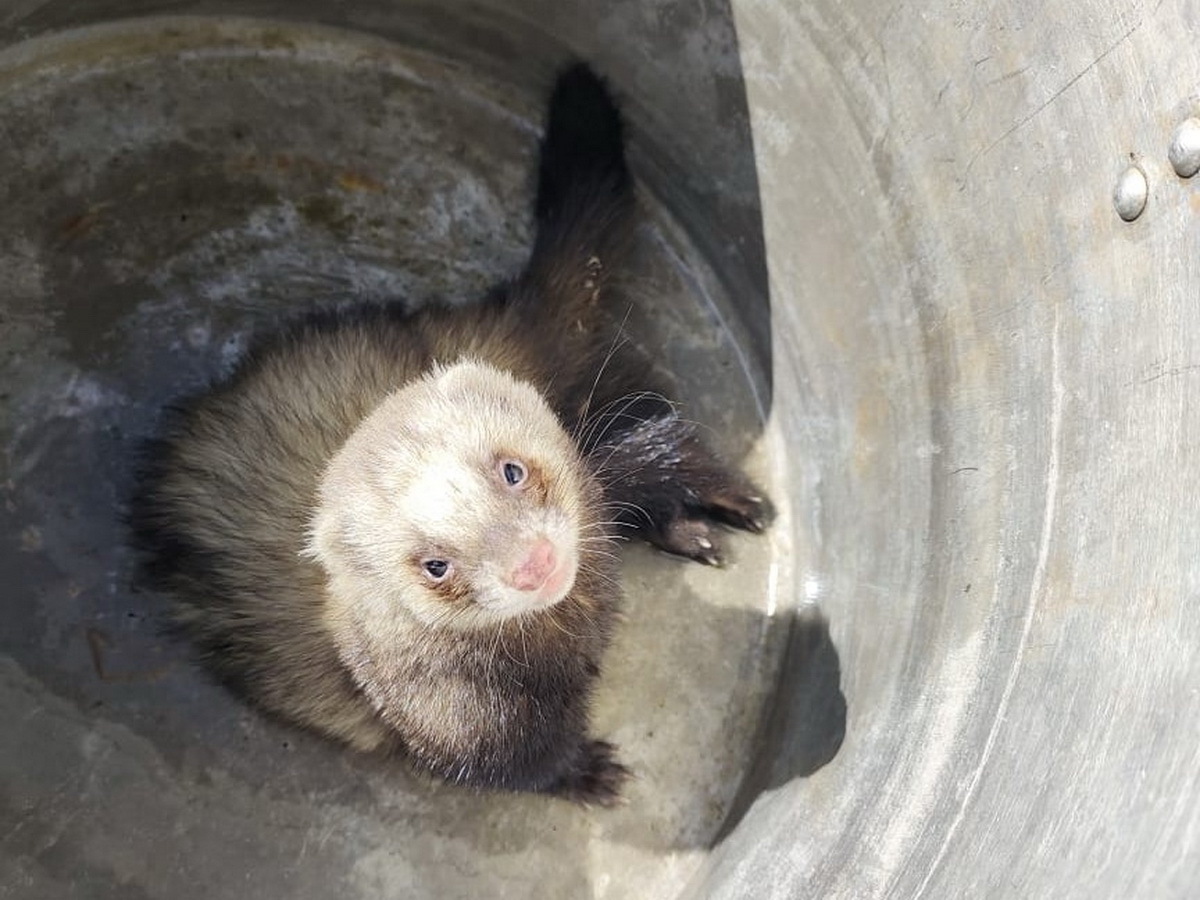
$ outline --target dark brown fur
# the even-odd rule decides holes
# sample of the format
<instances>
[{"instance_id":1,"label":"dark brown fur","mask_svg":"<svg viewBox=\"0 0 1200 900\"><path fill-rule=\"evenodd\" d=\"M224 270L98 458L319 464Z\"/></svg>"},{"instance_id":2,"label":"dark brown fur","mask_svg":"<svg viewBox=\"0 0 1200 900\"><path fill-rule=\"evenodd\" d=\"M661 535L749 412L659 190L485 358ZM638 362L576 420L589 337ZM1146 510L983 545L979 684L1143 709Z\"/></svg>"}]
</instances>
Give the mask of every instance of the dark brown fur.
<instances>
[{"instance_id":1,"label":"dark brown fur","mask_svg":"<svg viewBox=\"0 0 1200 900\"><path fill-rule=\"evenodd\" d=\"M758 531L765 517L764 503L746 481L715 458L644 378L645 365L622 350L610 359L616 330L605 301L631 241L636 214L618 114L603 84L583 65L562 74L551 99L539 173L536 243L524 273L468 308L432 307L411 315L391 306L317 313L256 344L230 379L182 408L153 452L131 518L153 582L178 596L178 620L214 671L265 709L363 750L403 751L417 766L451 781L477 786L552 793L582 802L611 803L627 773L608 744L588 737L588 704L619 601L615 567L601 546L585 541L575 587L561 603L484 633L432 628L420 634L420 653L400 647L388 670L400 674L372 691L388 700L369 702L360 685L376 671L376 661L339 655L328 630L325 573L302 556L321 472L358 425L387 395L438 364L471 355L536 386L576 440L585 481L583 502L595 535L612 519L666 550L715 564L721 558L711 520Z\"/></svg>"}]
</instances>

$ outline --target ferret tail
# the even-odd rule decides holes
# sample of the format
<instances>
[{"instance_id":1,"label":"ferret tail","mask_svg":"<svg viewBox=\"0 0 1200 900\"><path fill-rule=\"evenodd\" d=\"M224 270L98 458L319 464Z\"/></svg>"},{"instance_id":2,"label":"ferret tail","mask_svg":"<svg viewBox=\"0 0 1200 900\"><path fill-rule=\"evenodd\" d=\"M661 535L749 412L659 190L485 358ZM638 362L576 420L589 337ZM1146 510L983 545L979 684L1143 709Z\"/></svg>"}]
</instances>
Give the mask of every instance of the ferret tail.
<instances>
[{"instance_id":1,"label":"ferret tail","mask_svg":"<svg viewBox=\"0 0 1200 900\"><path fill-rule=\"evenodd\" d=\"M624 127L619 111L604 82L586 64L577 63L561 71L550 97L541 149L535 210L537 231L531 259L519 282L537 297L529 299L575 318L586 308L603 302L604 287L622 263L630 245L635 218L633 187L624 152Z\"/></svg>"},{"instance_id":2,"label":"ferret tail","mask_svg":"<svg viewBox=\"0 0 1200 900\"><path fill-rule=\"evenodd\" d=\"M627 202L631 184L624 153L624 130L621 116L605 84L585 63L575 63L559 75L550 98L542 144L535 212L540 228L560 227L575 216L602 213L612 217Z\"/></svg>"}]
</instances>

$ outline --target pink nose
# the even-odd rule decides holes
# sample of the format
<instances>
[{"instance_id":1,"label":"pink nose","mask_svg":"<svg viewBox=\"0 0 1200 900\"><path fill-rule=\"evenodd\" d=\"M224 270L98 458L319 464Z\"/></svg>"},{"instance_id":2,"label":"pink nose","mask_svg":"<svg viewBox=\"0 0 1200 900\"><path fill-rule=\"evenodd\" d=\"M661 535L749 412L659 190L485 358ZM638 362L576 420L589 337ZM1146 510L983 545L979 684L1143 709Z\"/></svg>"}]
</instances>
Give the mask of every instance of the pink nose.
<instances>
[{"instance_id":1,"label":"pink nose","mask_svg":"<svg viewBox=\"0 0 1200 900\"><path fill-rule=\"evenodd\" d=\"M546 537L538 537L523 560L513 569L507 580L514 589L525 591L531 591L539 589L554 571L558 562L553 544Z\"/></svg>"}]
</instances>

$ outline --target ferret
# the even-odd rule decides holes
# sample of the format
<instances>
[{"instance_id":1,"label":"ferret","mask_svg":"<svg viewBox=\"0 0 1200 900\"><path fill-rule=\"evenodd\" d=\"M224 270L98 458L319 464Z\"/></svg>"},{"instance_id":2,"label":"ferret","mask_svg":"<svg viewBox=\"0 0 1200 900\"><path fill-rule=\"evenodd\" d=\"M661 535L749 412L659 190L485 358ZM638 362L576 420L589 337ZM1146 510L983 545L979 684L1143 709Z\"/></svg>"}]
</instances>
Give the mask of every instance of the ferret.
<instances>
[{"instance_id":1,"label":"ferret","mask_svg":"<svg viewBox=\"0 0 1200 900\"><path fill-rule=\"evenodd\" d=\"M550 95L537 175L534 245L524 271L466 307L371 305L313 312L255 342L229 378L176 407L145 461L129 520L151 584L175 595L174 619L217 676L264 710L364 752L402 753L419 771L475 788L545 793L585 804L612 805L629 773L612 745L589 735L589 702L621 600L613 541L634 534L669 552L718 565L722 553L714 522L759 532L769 515L767 502L749 480L716 457L647 375L649 366L621 341L612 296L637 223L633 184L625 157L622 119L604 82L582 63L561 72Z\"/></svg>"}]
</instances>

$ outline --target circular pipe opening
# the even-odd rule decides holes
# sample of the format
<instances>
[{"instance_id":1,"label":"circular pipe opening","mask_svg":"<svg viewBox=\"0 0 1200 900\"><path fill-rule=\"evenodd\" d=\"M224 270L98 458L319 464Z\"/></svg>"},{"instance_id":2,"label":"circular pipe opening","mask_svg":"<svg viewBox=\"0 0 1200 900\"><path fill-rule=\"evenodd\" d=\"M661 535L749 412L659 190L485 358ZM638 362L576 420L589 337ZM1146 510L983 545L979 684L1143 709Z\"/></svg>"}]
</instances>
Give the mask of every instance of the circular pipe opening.
<instances>
[{"instance_id":1,"label":"circular pipe opening","mask_svg":"<svg viewBox=\"0 0 1200 900\"><path fill-rule=\"evenodd\" d=\"M789 8L747 3L269 3L228 3L0 3L0 198L0 582L9 586L8 623L0 637L0 775L5 879L29 896L435 896L1190 896L1197 868L1198 621L1190 605L1200 573L1186 549L1200 533L1190 502L1200 429L1190 412L1197 267L1194 190L1172 172L1171 135L1197 113L1187 4L1095 11L1086 34L1071 29L1059 4L967 5L946 19L854 1ZM133 591L119 514L137 441L152 433L160 406L230 365L249 330L298 307L350 297L468 302L523 261L540 109L556 66L576 55L610 78L631 125L631 155L644 209L629 333L658 351L691 415L768 487L781 514L767 539L737 538L732 568L715 574L629 547L624 563L630 618L611 654L596 713L597 730L622 744L640 775L623 810L593 814L532 797L481 797L417 780L398 764L360 758L266 720L208 682L158 630L163 598ZM1113 185L1132 160L1146 177L1147 206L1129 223L1113 211Z\"/></svg>"}]
</instances>

